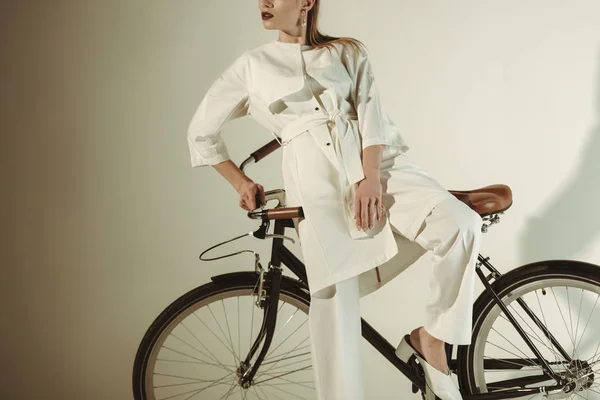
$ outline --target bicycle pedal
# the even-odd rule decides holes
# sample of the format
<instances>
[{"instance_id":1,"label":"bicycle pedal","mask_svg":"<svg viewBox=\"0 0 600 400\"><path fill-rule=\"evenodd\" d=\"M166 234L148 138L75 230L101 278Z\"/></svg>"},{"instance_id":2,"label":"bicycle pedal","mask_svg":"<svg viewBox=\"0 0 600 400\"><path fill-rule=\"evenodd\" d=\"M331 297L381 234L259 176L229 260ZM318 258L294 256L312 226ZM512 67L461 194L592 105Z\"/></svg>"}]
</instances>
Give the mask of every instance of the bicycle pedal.
<instances>
[{"instance_id":1,"label":"bicycle pedal","mask_svg":"<svg viewBox=\"0 0 600 400\"><path fill-rule=\"evenodd\" d=\"M414 355L409 358L407 365L408 364L411 371L413 373L421 380L425 383L425 374L423 368L418 362L418 361ZM419 390L418 386L417 386L413 383L412 382L411 389L413 394L416 394Z\"/></svg>"}]
</instances>

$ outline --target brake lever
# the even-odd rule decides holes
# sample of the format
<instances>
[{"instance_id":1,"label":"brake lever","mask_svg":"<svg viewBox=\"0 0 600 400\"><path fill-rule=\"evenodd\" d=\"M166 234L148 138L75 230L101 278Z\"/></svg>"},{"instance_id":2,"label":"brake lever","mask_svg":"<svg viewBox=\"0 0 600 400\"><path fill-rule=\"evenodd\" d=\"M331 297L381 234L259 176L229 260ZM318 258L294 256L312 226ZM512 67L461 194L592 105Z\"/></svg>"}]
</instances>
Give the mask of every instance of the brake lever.
<instances>
[{"instance_id":1,"label":"brake lever","mask_svg":"<svg viewBox=\"0 0 600 400\"><path fill-rule=\"evenodd\" d=\"M273 238L280 238L286 240L290 240L293 244L296 241L292 238L281 234L270 234L266 233L270 225L270 220L266 219L263 219L263 220L260 227L255 231L250 233L255 237L260 239Z\"/></svg>"},{"instance_id":2,"label":"brake lever","mask_svg":"<svg viewBox=\"0 0 600 400\"><path fill-rule=\"evenodd\" d=\"M295 240L293 238L280 234L267 234L268 229L270 225L270 220L263 216L261 225L257 231L251 232L253 236L260 239L273 238L279 238L285 240L289 240L295 244ZM257 208L258 209L259 207L261 211L256 212L256 211L249 212L248 215L251 218L257 217L261 215L263 211L264 204L261 204L261 197L259 192L256 192L255 197Z\"/></svg>"},{"instance_id":3,"label":"brake lever","mask_svg":"<svg viewBox=\"0 0 600 400\"><path fill-rule=\"evenodd\" d=\"M267 238L271 237L272 238L280 238L285 240L285 239L289 240L293 243L295 243L295 240L292 238L284 235L278 234L266 234L265 237Z\"/></svg>"}]
</instances>

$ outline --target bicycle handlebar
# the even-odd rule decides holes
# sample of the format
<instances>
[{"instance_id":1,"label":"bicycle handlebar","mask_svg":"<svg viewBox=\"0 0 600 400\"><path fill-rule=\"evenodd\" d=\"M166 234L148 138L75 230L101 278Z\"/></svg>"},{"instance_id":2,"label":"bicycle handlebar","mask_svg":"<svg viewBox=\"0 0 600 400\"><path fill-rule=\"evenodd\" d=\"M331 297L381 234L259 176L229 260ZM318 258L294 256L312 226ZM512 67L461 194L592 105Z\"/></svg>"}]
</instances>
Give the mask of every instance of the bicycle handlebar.
<instances>
[{"instance_id":1,"label":"bicycle handlebar","mask_svg":"<svg viewBox=\"0 0 600 400\"><path fill-rule=\"evenodd\" d=\"M277 190L265 191L265 204L269 201L274 200L278 200L278 205L274 208L248 212L248 217L252 219L273 220L283 219L300 218L304 217L302 206L296 207L281 207L282 204L285 204L285 191L281 189L275 189ZM260 194L256 193L256 205L260 204Z\"/></svg>"},{"instance_id":2,"label":"bicycle handlebar","mask_svg":"<svg viewBox=\"0 0 600 400\"><path fill-rule=\"evenodd\" d=\"M255 163L259 161L280 147L281 147L279 141L278 143L277 139L273 139L273 140L260 148L251 154L251 156L255 159Z\"/></svg>"},{"instance_id":3,"label":"bicycle handlebar","mask_svg":"<svg viewBox=\"0 0 600 400\"><path fill-rule=\"evenodd\" d=\"M304 217L302 207L281 207L282 204L285 204L285 192L280 189L265 192L265 204L269 201L274 199L278 200L278 204L275 208L257 211L248 212L248 217L254 219L271 220L297 218L301 218ZM258 162L282 146L277 139L274 139L254 152L245 160L241 163L239 168L243 171L248 164L252 162ZM261 204L260 193L255 193L255 203L257 207Z\"/></svg>"}]
</instances>

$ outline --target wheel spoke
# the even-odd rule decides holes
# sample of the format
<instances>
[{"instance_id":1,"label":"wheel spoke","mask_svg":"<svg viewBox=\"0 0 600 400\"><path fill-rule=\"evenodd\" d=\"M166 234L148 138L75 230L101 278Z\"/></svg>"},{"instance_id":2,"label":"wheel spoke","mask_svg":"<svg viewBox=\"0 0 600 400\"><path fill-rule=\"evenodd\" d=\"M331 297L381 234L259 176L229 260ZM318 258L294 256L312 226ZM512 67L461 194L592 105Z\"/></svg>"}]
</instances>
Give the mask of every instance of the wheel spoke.
<instances>
[{"instance_id":1,"label":"wheel spoke","mask_svg":"<svg viewBox=\"0 0 600 400\"><path fill-rule=\"evenodd\" d=\"M529 324L520 314L514 307L510 306L510 307L513 311L519 318L519 319L525 323L535 337L528 335L530 338L535 340L548 349L549 349L552 354L555 358L555 361L558 361L557 353L554 350L551 344L549 345L551 346L546 345L542 340L539 335L536 334L534 329ZM502 318L504 318L509 322L505 317Z\"/></svg>"},{"instance_id":2,"label":"wheel spoke","mask_svg":"<svg viewBox=\"0 0 600 400\"><path fill-rule=\"evenodd\" d=\"M260 400L261 400L263 399L259 396L257 391L255 387L253 386L252 388L254 391L256 397Z\"/></svg>"},{"instance_id":3,"label":"wheel spoke","mask_svg":"<svg viewBox=\"0 0 600 400\"><path fill-rule=\"evenodd\" d=\"M215 362L220 363L220 362L216 356L209 350L197 336L197 335L190 330L182 320L181 325L181 326L191 334L201 346L207 350L207 351L211 356ZM206 326L206 324L194 313L192 313L198 320ZM219 339L213 331L209 329L217 339ZM172 335L173 337L173 335L172 331L170 335Z\"/></svg>"},{"instance_id":4,"label":"wheel spoke","mask_svg":"<svg viewBox=\"0 0 600 400\"><path fill-rule=\"evenodd\" d=\"M204 388L193 390L186 392L162 398L159 400L167 400L176 397L192 393L189 397L185 398L187 400L200 393L207 389L208 389L217 385L223 384L221 381L225 379L231 375L230 373L219 380L214 382L210 385Z\"/></svg>"},{"instance_id":5,"label":"wheel spoke","mask_svg":"<svg viewBox=\"0 0 600 400\"><path fill-rule=\"evenodd\" d=\"M229 389L219 400L222 399L227 399L233 390L234 390L236 386L236 382L237 381L233 380L232 384Z\"/></svg>"},{"instance_id":6,"label":"wheel spoke","mask_svg":"<svg viewBox=\"0 0 600 400\"><path fill-rule=\"evenodd\" d=\"M505 351L505 352L509 353L514 356L518 358L520 357L518 355L491 342L487 341L488 344L490 344L495 347ZM524 359L528 364L534 367L535 367L539 366L537 365L528 359Z\"/></svg>"},{"instance_id":7,"label":"wheel spoke","mask_svg":"<svg viewBox=\"0 0 600 400\"><path fill-rule=\"evenodd\" d=\"M163 346L163 348L182 355L188 357L192 358L198 361L203 364L209 365L218 366L228 371L232 371L223 364L217 361L217 363L212 363L206 362L200 359L181 352L167 346Z\"/></svg>"},{"instance_id":8,"label":"wheel spoke","mask_svg":"<svg viewBox=\"0 0 600 400\"><path fill-rule=\"evenodd\" d=\"M259 319L255 313L261 308L254 306L257 281L247 286L229 290L216 287L215 294L201 298L196 302L191 302L187 299L184 308L165 322L153 344L153 348L145 352L149 353L146 370L145 398L149 400L199 400L205 398L225 399L272 400L295 398L311 398L315 396L314 380L310 355L309 333L306 327L310 297L304 292L295 293L291 296L282 288L277 312L279 317L276 330L267 355L248 389L243 389L238 382L238 368L252 368L252 365L242 366L245 357L243 344L249 343L251 347L255 338L255 324L264 324L262 312ZM251 304L252 312L249 317L243 310L247 310L246 299Z\"/></svg>"},{"instance_id":9,"label":"wheel spoke","mask_svg":"<svg viewBox=\"0 0 600 400\"><path fill-rule=\"evenodd\" d=\"M227 316L227 311L226 313L224 302L221 298L221 302L226 322L227 329L229 337L229 342L233 351L234 357L234 362L235 364L239 364L240 360L238 356L235 351L229 323Z\"/></svg>"},{"instance_id":10,"label":"wheel spoke","mask_svg":"<svg viewBox=\"0 0 600 400\"><path fill-rule=\"evenodd\" d=\"M551 287L550 289L554 298L558 309L564 324L565 328L571 339L573 345L574 347L574 342L568 330L567 324L561 309L556 298L556 296L554 292L554 289Z\"/></svg>"},{"instance_id":11,"label":"wheel spoke","mask_svg":"<svg viewBox=\"0 0 600 400\"><path fill-rule=\"evenodd\" d=\"M208 326L208 325L199 319L197 315L194 313L199 320L205 325L223 346L233 355L235 361L235 353L233 350L233 344L229 342L229 346L231 346L231 348L222 341L219 336L214 333ZM207 307L209 311L216 323L223 336L225 336L225 334L219 323L214 315L214 314L212 310L208 304Z\"/></svg>"},{"instance_id":12,"label":"wheel spoke","mask_svg":"<svg viewBox=\"0 0 600 400\"><path fill-rule=\"evenodd\" d=\"M295 347L289 351L284 355L284 357L286 356L293 351L299 346L309 339L308 337L305 339ZM264 371L263 370L263 374L267 372L273 368L275 366L282 360L286 358L282 358L282 359L274 363L268 368Z\"/></svg>"},{"instance_id":13,"label":"wheel spoke","mask_svg":"<svg viewBox=\"0 0 600 400\"><path fill-rule=\"evenodd\" d=\"M281 379L289 383L286 384L290 384L302 386L314 389L314 387L311 387L307 385L302 382L294 382L287 379L281 377L286 376L297 372L304 371L309 370L307 369L312 369L312 366L305 366L307 367L300 368L278 375L273 376L270 378L260 381L256 382L256 384L260 384L275 379Z\"/></svg>"},{"instance_id":14,"label":"wheel spoke","mask_svg":"<svg viewBox=\"0 0 600 400\"><path fill-rule=\"evenodd\" d=\"M494 328L492 326L492 330L497 334L500 336L508 343L518 351L523 354L524 357L529 358L522 350L517 347L514 343L509 340L503 335Z\"/></svg>"},{"instance_id":15,"label":"wheel spoke","mask_svg":"<svg viewBox=\"0 0 600 400\"><path fill-rule=\"evenodd\" d=\"M172 332L171 332L170 336L173 337L186 345L191 348L197 351L203 355L208 357L211 358L205 353L199 349L193 346L184 340L180 338ZM165 346L165 348L183 355L186 356L191 357L193 357L186 354L169 347ZM221 366L226 369L225 365L217 360L215 360L217 364ZM208 365L210 363L204 362ZM199 360L198 358L195 359Z\"/></svg>"},{"instance_id":16,"label":"wheel spoke","mask_svg":"<svg viewBox=\"0 0 600 400\"><path fill-rule=\"evenodd\" d=\"M574 352L576 348L577 350L578 335L580 318L581 314L581 308L583 300L583 289L581 289L580 303L578 309L578 311L577 322L574 337L575 335Z\"/></svg>"},{"instance_id":17,"label":"wheel spoke","mask_svg":"<svg viewBox=\"0 0 600 400\"><path fill-rule=\"evenodd\" d=\"M275 385L266 383L263 383L263 385L267 386L272 388L283 392L294 397L305 400L309 400L296 394L283 389Z\"/></svg>"},{"instance_id":18,"label":"wheel spoke","mask_svg":"<svg viewBox=\"0 0 600 400\"><path fill-rule=\"evenodd\" d=\"M297 355L300 356L309 354L308 355L310 356L308 358L299 360L295 360L288 364L279 365L277 368L272 368L275 370L280 369L286 367L284 366L292 365L305 361L311 361L310 353L301 353L303 354ZM293 358L297 357L297 356L291 356L293 357L288 357L284 358L287 360L291 360ZM278 361L273 361L276 362L280 362ZM264 362L263 364L260 365L264 365Z\"/></svg>"},{"instance_id":19,"label":"wheel spoke","mask_svg":"<svg viewBox=\"0 0 600 400\"><path fill-rule=\"evenodd\" d=\"M270 396L266 394L264 389L259 386L255 386L257 390L258 390L262 393L264 397L268 399ZM277 399L281 399L282 398L274 394L271 395L277 398Z\"/></svg>"},{"instance_id":20,"label":"wheel spoke","mask_svg":"<svg viewBox=\"0 0 600 400\"><path fill-rule=\"evenodd\" d=\"M542 305L541 304L538 294L538 290L535 290L534 292L536 296L538 304L540 308L540 311L542 314L543 321L546 328L549 326L546 320ZM548 342L548 343L555 358L555 362L559 360L558 355L553 349L552 342L551 344L550 338L548 338L545 334L544 336Z\"/></svg>"},{"instance_id":21,"label":"wheel spoke","mask_svg":"<svg viewBox=\"0 0 600 400\"><path fill-rule=\"evenodd\" d=\"M305 321L299 326L282 341L280 345L269 351L270 352L266 355L268 356L271 355L280 347L286 342L292 335L305 325L308 320L308 319ZM289 351L288 353L285 354L289 354Z\"/></svg>"},{"instance_id":22,"label":"wheel spoke","mask_svg":"<svg viewBox=\"0 0 600 400\"><path fill-rule=\"evenodd\" d=\"M306 345L295 349L295 351L302 351L305 349L309 349L309 351L295 355L287 357L286 358L288 359L300 356L307 354L310 354L310 348L311 346L312 345L308 344ZM275 361L272 361L274 357L279 357L279 354L277 354L265 359L262 364L268 364L273 362Z\"/></svg>"},{"instance_id":23,"label":"wheel spoke","mask_svg":"<svg viewBox=\"0 0 600 400\"><path fill-rule=\"evenodd\" d=\"M502 286L501 299L529 339L535 344L544 360L549 363L556 374L565 378L569 377L577 386L562 398L597 398L598 391L597 384L600 374L596 361L600 364L600 340L587 332L599 326L600 319L596 310L600 302L600 282L588 279L571 278L562 274L555 274L545 278L527 280L523 282L515 281L512 286ZM472 365L471 389L483 393L492 391L499 392L516 388L541 389L552 384L555 378L535 375L534 371L544 371L538 356L530 356L529 346L521 345L521 338L512 323L490 296L490 305L482 305L483 314L474 316L473 341L466 352ZM572 356L568 362L559 351L563 351L557 343L566 344L564 351ZM544 397L540 392L528 398ZM518 300L523 309L515 305Z\"/></svg>"},{"instance_id":24,"label":"wheel spoke","mask_svg":"<svg viewBox=\"0 0 600 400\"><path fill-rule=\"evenodd\" d=\"M588 326L591 319L592 314L595 312L596 308L597 305L600 298L600 295L598 295L597 297L596 295L596 300L588 318L586 322L586 324L583 330L582 335L579 340L579 343L576 345L579 345L583 339L584 336ZM597 347L596 351L596 353L598 349ZM600 348L600 344L599 342L599 346Z\"/></svg>"},{"instance_id":25,"label":"wheel spoke","mask_svg":"<svg viewBox=\"0 0 600 400\"><path fill-rule=\"evenodd\" d=\"M241 336L240 325L241 327L240 320L240 296L237 296L237 306L238 326L238 353L240 356L241 359Z\"/></svg>"},{"instance_id":26,"label":"wheel spoke","mask_svg":"<svg viewBox=\"0 0 600 400\"><path fill-rule=\"evenodd\" d=\"M277 331L273 337L273 340L278 337L279 333L285 328L294 317L299 310L297 308L294 313L290 316L280 329Z\"/></svg>"},{"instance_id":27,"label":"wheel spoke","mask_svg":"<svg viewBox=\"0 0 600 400\"><path fill-rule=\"evenodd\" d=\"M190 383L203 383L207 382L214 383L218 383L222 381L224 379L232 375L233 373L234 372L230 372L230 373L219 379L215 380L208 380L202 379L183 376L169 374L159 373L155 373L156 376L172 377L180 379L195 381ZM177 386L179 384L172 384L174 385L170 385L154 386L157 387ZM189 384L190 382L186 383L184 384Z\"/></svg>"},{"instance_id":28,"label":"wheel spoke","mask_svg":"<svg viewBox=\"0 0 600 400\"><path fill-rule=\"evenodd\" d=\"M251 322L250 327L251 331L250 332L248 349L251 349L254 336L253 334L254 322L254 314L255 310L254 303L254 297L252 297L252 301L250 302L251 310ZM253 294L256 290L257 285L258 287L258 280L252 292ZM259 292L258 297L260 298L261 294ZM244 397L245 399L247 392L247 390Z\"/></svg>"}]
</instances>

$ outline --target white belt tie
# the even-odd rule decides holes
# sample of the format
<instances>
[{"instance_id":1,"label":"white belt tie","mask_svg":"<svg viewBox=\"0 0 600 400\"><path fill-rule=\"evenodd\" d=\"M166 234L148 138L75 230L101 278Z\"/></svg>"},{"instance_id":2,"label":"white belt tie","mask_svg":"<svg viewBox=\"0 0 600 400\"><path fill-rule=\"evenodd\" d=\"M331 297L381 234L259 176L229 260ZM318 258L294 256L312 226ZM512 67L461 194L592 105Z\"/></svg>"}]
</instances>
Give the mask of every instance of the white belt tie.
<instances>
[{"instance_id":1,"label":"white belt tie","mask_svg":"<svg viewBox=\"0 0 600 400\"><path fill-rule=\"evenodd\" d=\"M342 113L337 107L337 102L334 98L334 108L326 113L317 113L304 115L289 123L280 131L281 140L280 145L285 146L295 138L311 129L334 121L337 132L337 135L331 135L336 139L333 144L337 160L342 201L344 205L344 210L348 223L352 223L353 214L354 210L350 206L354 204L352 196L354 192L347 192L348 185L352 185L360 181L365 178L362 164L360 140L358 129L357 116L355 112Z\"/></svg>"},{"instance_id":2,"label":"white belt tie","mask_svg":"<svg viewBox=\"0 0 600 400\"><path fill-rule=\"evenodd\" d=\"M360 153L361 151L359 133L355 128L357 125L350 122L350 120L356 120L356 114L350 113L344 114L338 109L334 109L325 114L307 114L287 124L280 132L281 140L280 144L284 146L300 135L315 127L326 124L334 121L338 135L335 135L334 149L337 156L340 175L346 177L348 183L353 184L365 178L364 175Z\"/></svg>"}]
</instances>

